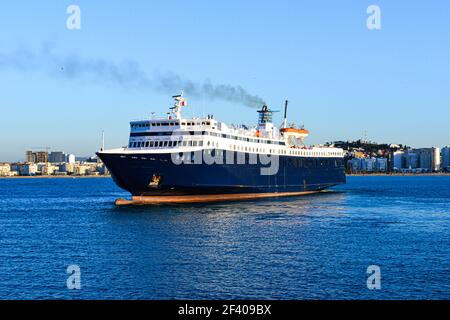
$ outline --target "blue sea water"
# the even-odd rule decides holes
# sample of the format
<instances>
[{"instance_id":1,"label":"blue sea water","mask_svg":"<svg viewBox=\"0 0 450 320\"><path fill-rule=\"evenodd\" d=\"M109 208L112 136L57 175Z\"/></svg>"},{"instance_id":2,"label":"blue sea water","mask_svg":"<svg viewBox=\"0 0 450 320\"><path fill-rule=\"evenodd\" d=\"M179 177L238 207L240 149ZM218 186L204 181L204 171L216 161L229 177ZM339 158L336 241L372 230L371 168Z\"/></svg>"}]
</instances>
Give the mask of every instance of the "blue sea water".
<instances>
[{"instance_id":1,"label":"blue sea water","mask_svg":"<svg viewBox=\"0 0 450 320\"><path fill-rule=\"evenodd\" d=\"M302 197L202 205L162 206L127 208L116 208L113 203L116 198L129 196L107 179L98 178L68 179L0 179L0 299L7 299L450 299L450 177L412 177L350 177L347 184L325 194ZM81 290L67 290L67 266L76 264L81 269ZM381 272L381 290L367 289L368 265L379 265Z\"/></svg>"}]
</instances>

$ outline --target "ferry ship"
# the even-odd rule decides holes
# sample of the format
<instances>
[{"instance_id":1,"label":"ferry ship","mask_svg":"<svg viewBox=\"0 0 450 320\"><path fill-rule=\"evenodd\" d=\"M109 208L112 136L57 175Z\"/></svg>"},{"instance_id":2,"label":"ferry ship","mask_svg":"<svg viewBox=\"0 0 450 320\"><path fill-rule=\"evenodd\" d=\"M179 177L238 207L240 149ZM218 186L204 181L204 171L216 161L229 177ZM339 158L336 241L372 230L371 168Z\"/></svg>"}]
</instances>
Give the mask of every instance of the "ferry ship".
<instances>
[{"instance_id":1,"label":"ferry ship","mask_svg":"<svg viewBox=\"0 0 450 320\"><path fill-rule=\"evenodd\" d=\"M304 141L310 132L304 128L286 124L287 100L285 106L283 123L279 128L273 124L273 111L265 105L258 111L258 124L253 128L228 125L215 119L213 115L199 118L182 118L182 109L187 106L187 100L182 94L173 96L174 103L166 117L158 119L154 118L130 122L130 133L128 146L120 148L100 151L96 153L109 170L113 179L117 185L131 193L131 200L116 199L116 205L141 204L183 203L254 199L259 198L302 195L316 193L333 186L346 183L342 148L318 146L307 147Z\"/></svg>"}]
</instances>

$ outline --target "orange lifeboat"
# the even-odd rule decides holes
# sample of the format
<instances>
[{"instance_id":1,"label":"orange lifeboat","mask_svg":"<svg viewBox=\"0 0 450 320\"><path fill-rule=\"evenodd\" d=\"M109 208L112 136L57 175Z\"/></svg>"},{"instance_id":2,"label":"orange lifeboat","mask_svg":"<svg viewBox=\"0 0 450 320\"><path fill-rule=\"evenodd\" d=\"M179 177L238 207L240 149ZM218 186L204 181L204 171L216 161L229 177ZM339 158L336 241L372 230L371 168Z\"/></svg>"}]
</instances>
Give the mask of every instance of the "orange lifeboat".
<instances>
[{"instance_id":1,"label":"orange lifeboat","mask_svg":"<svg viewBox=\"0 0 450 320\"><path fill-rule=\"evenodd\" d=\"M280 132L292 133L303 134L309 135L309 131L306 129L289 128L283 128L279 130L281 131Z\"/></svg>"},{"instance_id":2,"label":"orange lifeboat","mask_svg":"<svg viewBox=\"0 0 450 320\"><path fill-rule=\"evenodd\" d=\"M305 138L309 135L309 131L307 129L301 128L300 129L292 127L288 127L290 128L282 128L281 127L280 132L286 135L293 136L297 138Z\"/></svg>"}]
</instances>

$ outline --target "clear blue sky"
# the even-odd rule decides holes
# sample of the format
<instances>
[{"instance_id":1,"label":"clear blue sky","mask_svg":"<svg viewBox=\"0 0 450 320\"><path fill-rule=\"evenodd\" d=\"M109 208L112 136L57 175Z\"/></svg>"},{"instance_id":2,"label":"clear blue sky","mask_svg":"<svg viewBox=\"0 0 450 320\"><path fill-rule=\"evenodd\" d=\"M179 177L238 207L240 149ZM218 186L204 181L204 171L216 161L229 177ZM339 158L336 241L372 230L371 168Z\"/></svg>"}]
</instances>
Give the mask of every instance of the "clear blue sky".
<instances>
[{"instance_id":1,"label":"clear blue sky","mask_svg":"<svg viewBox=\"0 0 450 320\"><path fill-rule=\"evenodd\" d=\"M263 97L274 109L281 109L285 98L290 100L289 120L304 123L311 132L310 143L320 143L332 140L359 139L366 130L368 139L380 142L403 143L417 147L450 145L450 1L443 1L255 1L132 1L10 1L3 1L0 12L0 55L9 55L23 47L30 52L37 52L50 43L56 55L67 57L75 56L87 60L103 59L114 65L130 60L135 61L142 72L172 72L184 79L201 83L208 80L216 84L240 85L251 93ZM44 68L35 65L39 63L35 58L33 67L0 65L0 161L23 160L25 149L45 146L79 155L91 155L100 145L101 129L106 131L106 147L115 147L127 144L128 120L148 117L151 111L163 115L171 104L170 93L137 87L123 86L99 77L93 80L88 77L79 79L56 76ZM254 123L257 117L255 110L239 104L199 97L191 97L187 114L215 113L216 118L229 123ZM66 7L75 3L81 7L81 30L67 30L66 25ZM375 4L381 7L382 30L366 29L367 6Z\"/></svg>"}]
</instances>

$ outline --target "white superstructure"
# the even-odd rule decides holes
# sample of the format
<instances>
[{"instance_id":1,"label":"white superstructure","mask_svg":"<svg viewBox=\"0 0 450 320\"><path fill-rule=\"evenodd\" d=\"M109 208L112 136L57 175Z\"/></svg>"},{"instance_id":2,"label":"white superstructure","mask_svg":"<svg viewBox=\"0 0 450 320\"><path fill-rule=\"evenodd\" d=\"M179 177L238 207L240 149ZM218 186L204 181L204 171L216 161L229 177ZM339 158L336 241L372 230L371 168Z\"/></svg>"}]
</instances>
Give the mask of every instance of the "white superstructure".
<instances>
[{"instance_id":1,"label":"white superstructure","mask_svg":"<svg viewBox=\"0 0 450 320\"><path fill-rule=\"evenodd\" d=\"M181 108L187 105L187 101L182 95L174 96L175 104L166 118L132 121L128 146L120 149L107 150L103 152L119 152L128 154L153 153L170 153L200 150L205 149L213 149L258 154L309 157L342 158L344 154L342 149L318 146L308 147L304 144L304 140L310 132L302 128L298 129L293 126L286 128L277 128L272 121L272 112L266 105L259 112L259 118L258 125L252 128L230 126L214 119L212 115L202 118L181 118Z\"/></svg>"}]
</instances>

